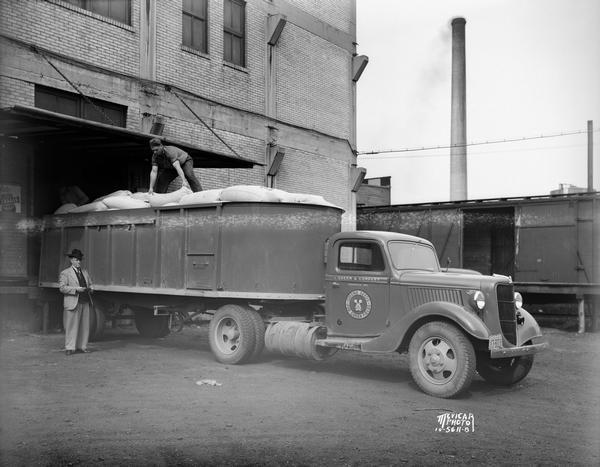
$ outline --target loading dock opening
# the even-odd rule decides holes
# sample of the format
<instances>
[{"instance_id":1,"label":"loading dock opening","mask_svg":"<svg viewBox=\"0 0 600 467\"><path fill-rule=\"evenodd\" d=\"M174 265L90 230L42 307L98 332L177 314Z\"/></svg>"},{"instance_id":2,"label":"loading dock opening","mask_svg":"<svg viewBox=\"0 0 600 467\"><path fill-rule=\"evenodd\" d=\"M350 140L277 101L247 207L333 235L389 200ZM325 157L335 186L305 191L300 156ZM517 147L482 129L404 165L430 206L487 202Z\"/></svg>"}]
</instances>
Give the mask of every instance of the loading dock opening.
<instances>
[{"instance_id":1,"label":"loading dock opening","mask_svg":"<svg viewBox=\"0 0 600 467\"><path fill-rule=\"evenodd\" d=\"M44 215L53 213L60 205L59 190L61 186L78 185L91 200L119 189L137 190L148 185L150 153L148 142L154 135L27 106L14 106L0 110L0 184L10 188L18 201L7 206L0 213L0 299L4 322L14 322L25 318L29 323L18 328L30 330L40 328L39 324L31 324L31 320L39 318L34 312L39 291L37 287L40 249L40 235L36 225ZM250 159L206 149L197 145L166 137L163 142L182 148L192 156L195 168L249 168L261 164ZM22 313L28 309L33 313Z\"/></svg>"}]
</instances>

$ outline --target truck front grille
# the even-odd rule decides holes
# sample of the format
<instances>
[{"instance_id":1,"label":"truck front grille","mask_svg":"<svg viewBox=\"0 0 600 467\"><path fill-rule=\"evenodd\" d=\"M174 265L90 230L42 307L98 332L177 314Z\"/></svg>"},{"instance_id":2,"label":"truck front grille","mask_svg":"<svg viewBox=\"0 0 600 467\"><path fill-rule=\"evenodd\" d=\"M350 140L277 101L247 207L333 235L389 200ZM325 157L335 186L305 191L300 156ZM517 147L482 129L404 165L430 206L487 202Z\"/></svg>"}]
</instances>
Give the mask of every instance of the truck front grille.
<instances>
[{"instance_id":1,"label":"truck front grille","mask_svg":"<svg viewBox=\"0 0 600 467\"><path fill-rule=\"evenodd\" d=\"M507 341L515 345L516 345L516 329L517 325L516 318L516 312L514 300L514 289L512 284L498 284L496 290L500 323L503 334Z\"/></svg>"}]
</instances>

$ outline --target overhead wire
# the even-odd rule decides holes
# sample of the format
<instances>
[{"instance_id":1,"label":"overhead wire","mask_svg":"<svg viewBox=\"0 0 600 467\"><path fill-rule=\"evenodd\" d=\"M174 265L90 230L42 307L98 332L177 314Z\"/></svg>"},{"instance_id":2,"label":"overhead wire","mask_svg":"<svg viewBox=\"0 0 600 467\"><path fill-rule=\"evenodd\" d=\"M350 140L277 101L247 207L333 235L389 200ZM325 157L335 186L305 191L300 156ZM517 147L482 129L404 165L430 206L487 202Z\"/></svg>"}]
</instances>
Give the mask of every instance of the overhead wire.
<instances>
[{"instance_id":1,"label":"overhead wire","mask_svg":"<svg viewBox=\"0 0 600 467\"><path fill-rule=\"evenodd\" d=\"M385 154L394 153L415 152L428 150L447 149L485 145L518 142L541 139L552 138L575 135L587 134L589 130L581 130L557 133L553 134L516 138L494 140L490 141L474 142L462 144L430 146L428 146L409 148L384 150L358 151L356 156L361 156ZM600 129L594 129L593 132L598 132Z\"/></svg>"},{"instance_id":2,"label":"overhead wire","mask_svg":"<svg viewBox=\"0 0 600 467\"><path fill-rule=\"evenodd\" d=\"M406 152L401 154L391 154L393 153L378 155L380 154L366 155L360 156L364 159L376 160L405 159L449 158L449 153L445 152L437 154L407 154ZM535 151L552 151L562 149L582 148L587 146L585 144L577 144L573 145L566 145L546 147L522 148L518 150L519 153ZM479 151L474 152L472 151L467 154L470 156L482 156L500 153L515 152L514 150L504 149L503 150Z\"/></svg>"}]
</instances>

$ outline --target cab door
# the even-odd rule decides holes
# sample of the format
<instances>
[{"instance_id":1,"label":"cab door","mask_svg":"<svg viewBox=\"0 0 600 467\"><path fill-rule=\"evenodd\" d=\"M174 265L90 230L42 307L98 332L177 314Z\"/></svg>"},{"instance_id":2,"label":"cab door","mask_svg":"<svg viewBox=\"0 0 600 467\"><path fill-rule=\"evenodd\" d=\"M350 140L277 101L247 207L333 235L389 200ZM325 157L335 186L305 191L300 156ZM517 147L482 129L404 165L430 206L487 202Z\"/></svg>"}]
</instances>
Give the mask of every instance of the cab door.
<instances>
[{"instance_id":1,"label":"cab door","mask_svg":"<svg viewBox=\"0 0 600 467\"><path fill-rule=\"evenodd\" d=\"M338 239L333 246L328 263L325 281L326 301L326 321L329 334L335 336L367 337L381 334L389 324L390 271L381 245L374 241L358 239Z\"/></svg>"}]
</instances>

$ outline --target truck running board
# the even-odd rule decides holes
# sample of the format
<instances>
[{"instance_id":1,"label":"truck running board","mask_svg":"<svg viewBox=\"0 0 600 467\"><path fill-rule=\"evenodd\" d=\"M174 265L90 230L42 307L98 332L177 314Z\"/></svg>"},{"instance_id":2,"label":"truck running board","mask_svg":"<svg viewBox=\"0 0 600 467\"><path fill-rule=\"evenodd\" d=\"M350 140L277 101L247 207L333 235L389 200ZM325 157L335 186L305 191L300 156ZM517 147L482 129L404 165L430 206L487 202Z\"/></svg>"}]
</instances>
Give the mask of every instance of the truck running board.
<instances>
[{"instance_id":1,"label":"truck running board","mask_svg":"<svg viewBox=\"0 0 600 467\"><path fill-rule=\"evenodd\" d=\"M333 337L329 337L325 339L320 339L316 341L316 346L330 347L339 349L346 350L362 351L362 345L370 341L372 338L355 338Z\"/></svg>"}]
</instances>

